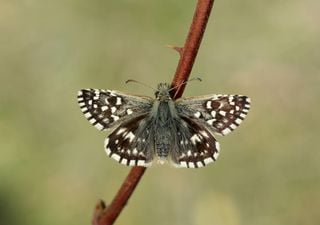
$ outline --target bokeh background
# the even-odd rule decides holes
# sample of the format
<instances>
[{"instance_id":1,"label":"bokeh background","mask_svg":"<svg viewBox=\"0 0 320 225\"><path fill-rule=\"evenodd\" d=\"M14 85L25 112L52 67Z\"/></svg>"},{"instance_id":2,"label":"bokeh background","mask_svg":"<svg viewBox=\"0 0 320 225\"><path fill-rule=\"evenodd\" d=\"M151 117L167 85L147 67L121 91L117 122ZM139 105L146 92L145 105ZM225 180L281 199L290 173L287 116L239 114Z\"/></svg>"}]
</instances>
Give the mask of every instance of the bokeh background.
<instances>
[{"instance_id":1,"label":"bokeh background","mask_svg":"<svg viewBox=\"0 0 320 225\"><path fill-rule=\"evenodd\" d=\"M128 79L135 79L155 87L158 82L171 81L178 59L178 54L165 46L169 44L182 46L194 11L195 1L141 1L27 0L0 0L0 224L16 225L20 224L33 225L89 224L95 203L101 198L109 203L130 169L106 157L103 148L103 141L108 133L100 132L89 124L81 113L76 101L76 92L82 88L107 88L153 96L152 91L136 84L123 84ZM168 166L154 166L147 171L128 205L118 220L118 224L143 224L166 225L173 224L196 225L268 225L272 224L311 225L320 224L320 153L319 149L320 47L319 0L263 1L236 0L222 1L217 0L198 56L191 77L201 77L204 82L193 82L188 85L184 96L189 96L216 93L245 94L252 98L252 108L245 122L233 133L225 137L218 137L222 147L222 153L216 163L199 170L175 169Z\"/></svg>"}]
</instances>

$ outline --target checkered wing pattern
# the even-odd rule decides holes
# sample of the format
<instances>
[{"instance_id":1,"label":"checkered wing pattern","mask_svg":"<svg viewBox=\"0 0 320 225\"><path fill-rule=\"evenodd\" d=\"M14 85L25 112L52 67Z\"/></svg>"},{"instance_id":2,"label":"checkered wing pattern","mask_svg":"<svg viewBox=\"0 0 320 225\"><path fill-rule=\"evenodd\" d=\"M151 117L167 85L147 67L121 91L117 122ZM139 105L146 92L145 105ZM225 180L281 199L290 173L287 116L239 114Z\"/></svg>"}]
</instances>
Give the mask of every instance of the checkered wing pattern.
<instances>
[{"instance_id":1,"label":"checkered wing pattern","mask_svg":"<svg viewBox=\"0 0 320 225\"><path fill-rule=\"evenodd\" d=\"M204 125L211 131L218 134L222 135L226 135L238 127L245 118L250 108L250 98L240 95L210 95L206 96L202 96L181 99L176 101L176 106L179 116L189 117Z\"/></svg>"},{"instance_id":2,"label":"checkered wing pattern","mask_svg":"<svg viewBox=\"0 0 320 225\"><path fill-rule=\"evenodd\" d=\"M114 159L120 163L129 166L147 166L151 165L153 159L155 154L154 147L154 138L152 130L152 125L150 120L145 115L141 115L124 122L109 135L105 140L105 145L104 143L105 150L108 156Z\"/></svg>"},{"instance_id":3,"label":"checkered wing pattern","mask_svg":"<svg viewBox=\"0 0 320 225\"><path fill-rule=\"evenodd\" d=\"M152 107L153 102L152 98L129 95L116 91L96 89L84 89L79 91L78 96L78 102L81 110L90 123L100 130L106 130L110 128L116 128L105 140L104 147L108 156L123 164L130 166L148 166L153 158L152 151L150 151L150 144L152 141L149 130L147 117Z\"/></svg>"},{"instance_id":4,"label":"checkered wing pattern","mask_svg":"<svg viewBox=\"0 0 320 225\"><path fill-rule=\"evenodd\" d=\"M125 121L135 117L141 115L145 114L149 112L152 106L152 99L147 97L134 96L123 93L116 91L105 90L99 89L83 89L78 92L78 102L81 110L90 123L100 130L105 130L113 127Z\"/></svg>"},{"instance_id":5,"label":"checkered wing pattern","mask_svg":"<svg viewBox=\"0 0 320 225\"><path fill-rule=\"evenodd\" d=\"M180 121L176 124L177 130L177 141L175 142L177 146L173 149L172 153L171 158L173 162L176 167L196 168L203 167L217 160L220 150L220 145L208 129L202 124L191 118L187 117L182 117Z\"/></svg>"}]
</instances>

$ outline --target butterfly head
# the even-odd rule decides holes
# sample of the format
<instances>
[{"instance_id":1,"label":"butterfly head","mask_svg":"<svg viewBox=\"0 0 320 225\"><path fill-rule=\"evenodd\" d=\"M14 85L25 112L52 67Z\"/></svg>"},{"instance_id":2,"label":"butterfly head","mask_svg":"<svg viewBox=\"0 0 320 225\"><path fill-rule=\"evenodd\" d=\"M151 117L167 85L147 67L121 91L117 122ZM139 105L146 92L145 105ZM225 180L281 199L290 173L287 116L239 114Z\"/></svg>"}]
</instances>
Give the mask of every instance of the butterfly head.
<instances>
[{"instance_id":1,"label":"butterfly head","mask_svg":"<svg viewBox=\"0 0 320 225\"><path fill-rule=\"evenodd\" d=\"M157 89L155 93L156 99L160 101L167 101L171 100L170 94L169 91L170 89L170 85L166 83L160 83L159 85L158 83Z\"/></svg>"}]
</instances>

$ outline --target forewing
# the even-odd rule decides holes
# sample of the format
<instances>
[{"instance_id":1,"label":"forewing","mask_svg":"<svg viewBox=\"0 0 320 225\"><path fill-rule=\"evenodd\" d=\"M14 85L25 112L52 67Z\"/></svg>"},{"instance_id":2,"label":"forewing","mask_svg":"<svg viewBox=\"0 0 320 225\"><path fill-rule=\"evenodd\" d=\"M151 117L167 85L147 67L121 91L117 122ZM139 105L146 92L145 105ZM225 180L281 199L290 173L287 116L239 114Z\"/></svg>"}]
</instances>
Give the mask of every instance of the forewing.
<instances>
[{"instance_id":1,"label":"forewing","mask_svg":"<svg viewBox=\"0 0 320 225\"><path fill-rule=\"evenodd\" d=\"M206 96L202 96L182 99L176 101L176 105L177 111L180 116L189 117L196 119L204 124L208 127L211 131L221 135L225 135L237 128L246 116L250 108L250 98L240 95L210 95Z\"/></svg>"},{"instance_id":2,"label":"forewing","mask_svg":"<svg viewBox=\"0 0 320 225\"><path fill-rule=\"evenodd\" d=\"M219 155L220 149L220 145L206 127L196 121L196 120L189 117L182 117L180 122L179 120L176 126L177 130L176 146L172 152L171 158L173 162L178 167L196 168L203 167L212 162L216 161Z\"/></svg>"},{"instance_id":3,"label":"forewing","mask_svg":"<svg viewBox=\"0 0 320 225\"><path fill-rule=\"evenodd\" d=\"M151 122L146 115L142 115L124 122L109 135L105 140L105 145L104 143L105 150L108 156L114 159L120 163L129 166L149 166L153 160L154 154L154 150L152 126Z\"/></svg>"},{"instance_id":4,"label":"forewing","mask_svg":"<svg viewBox=\"0 0 320 225\"><path fill-rule=\"evenodd\" d=\"M81 110L90 123L100 130L105 130L119 124L124 121L137 116L147 113L151 109L152 105L152 99L147 97L142 97L125 94L117 91L104 90L100 89L83 89L78 92L78 102Z\"/></svg>"}]
</instances>

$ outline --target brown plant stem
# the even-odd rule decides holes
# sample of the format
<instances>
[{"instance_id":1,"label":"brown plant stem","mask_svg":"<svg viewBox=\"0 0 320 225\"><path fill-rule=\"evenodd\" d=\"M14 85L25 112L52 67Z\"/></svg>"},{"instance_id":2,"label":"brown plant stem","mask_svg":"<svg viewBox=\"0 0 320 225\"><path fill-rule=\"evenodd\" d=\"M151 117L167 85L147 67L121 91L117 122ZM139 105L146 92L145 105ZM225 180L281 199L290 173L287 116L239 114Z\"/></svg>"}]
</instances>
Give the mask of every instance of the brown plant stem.
<instances>
[{"instance_id":1,"label":"brown plant stem","mask_svg":"<svg viewBox=\"0 0 320 225\"><path fill-rule=\"evenodd\" d=\"M186 84L178 86L187 80L191 72L206 26L214 1L215 0L198 0L193 18L186 41L182 48L173 46L169 46L180 53L180 58L171 86L176 88L172 89L171 95L175 99L181 97ZM94 225L112 225L117 218L128 201L144 173L146 169L145 167L133 167L124 181L110 205L106 206L102 199L98 202L95 208L92 223Z\"/></svg>"},{"instance_id":2,"label":"brown plant stem","mask_svg":"<svg viewBox=\"0 0 320 225\"><path fill-rule=\"evenodd\" d=\"M186 83L180 86L177 86L187 80L191 72L198 50L200 46L201 42L210 14L212 8L215 0L198 0L195 12L193 18L185 44L183 48L179 48L180 58L173 80L171 86L174 87L178 87L173 90L173 95L175 99L181 97L184 90Z\"/></svg>"},{"instance_id":3,"label":"brown plant stem","mask_svg":"<svg viewBox=\"0 0 320 225\"><path fill-rule=\"evenodd\" d=\"M93 225L108 225L113 224L116 219L121 212L124 207L132 194L136 186L143 175L146 169L145 167L140 167L136 166L131 169L128 175L124 181L110 205L106 206L104 202L101 200L98 202L94 211L94 214L92 222Z\"/></svg>"}]
</instances>

